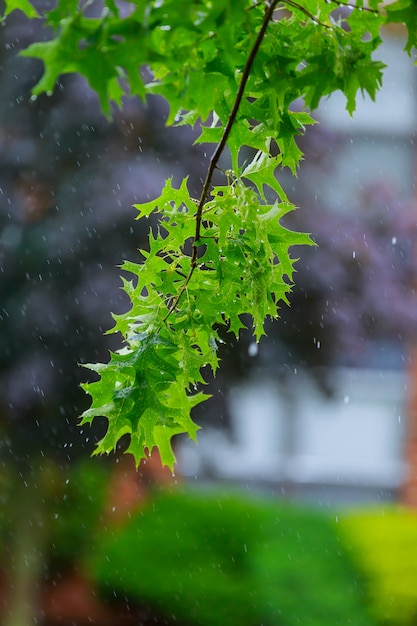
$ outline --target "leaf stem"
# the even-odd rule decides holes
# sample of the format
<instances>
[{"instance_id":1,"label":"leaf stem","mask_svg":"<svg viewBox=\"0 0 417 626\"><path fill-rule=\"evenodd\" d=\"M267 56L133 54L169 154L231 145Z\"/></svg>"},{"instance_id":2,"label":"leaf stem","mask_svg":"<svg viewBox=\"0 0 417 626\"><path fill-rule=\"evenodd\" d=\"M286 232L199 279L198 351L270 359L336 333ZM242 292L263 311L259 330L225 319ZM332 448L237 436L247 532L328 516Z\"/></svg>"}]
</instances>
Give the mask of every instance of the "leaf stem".
<instances>
[{"instance_id":1,"label":"leaf stem","mask_svg":"<svg viewBox=\"0 0 417 626\"><path fill-rule=\"evenodd\" d=\"M262 24L252 48L247 59L239 86L232 109L229 116L221 138L214 153L211 158L199 200L195 217L196 225L192 249L190 269L186 279L168 312L164 320L165 321L177 306L180 299L185 291L190 280L197 266L198 250L198 245L201 235L201 226L203 209L208 197L214 172L217 166L220 157L225 147L238 112L256 55L262 42L276 6L279 0L267 0L265 12Z\"/></svg>"},{"instance_id":2,"label":"leaf stem","mask_svg":"<svg viewBox=\"0 0 417 626\"><path fill-rule=\"evenodd\" d=\"M332 26L323 22L322 22L317 18L309 11L304 7L293 0L281 0L283 3L296 9L297 9L307 16L310 19L317 24L327 29L331 30Z\"/></svg>"},{"instance_id":3,"label":"leaf stem","mask_svg":"<svg viewBox=\"0 0 417 626\"><path fill-rule=\"evenodd\" d=\"M380 13L378 10L364 5L359 7L357 5L347 2L345 2L341 0L327 0L325 1L331 2L338 5L339 7L341 6L351 8L353 9L365 11L376 14L376 15L380 15Z\"/></svg>"}]
</instances>

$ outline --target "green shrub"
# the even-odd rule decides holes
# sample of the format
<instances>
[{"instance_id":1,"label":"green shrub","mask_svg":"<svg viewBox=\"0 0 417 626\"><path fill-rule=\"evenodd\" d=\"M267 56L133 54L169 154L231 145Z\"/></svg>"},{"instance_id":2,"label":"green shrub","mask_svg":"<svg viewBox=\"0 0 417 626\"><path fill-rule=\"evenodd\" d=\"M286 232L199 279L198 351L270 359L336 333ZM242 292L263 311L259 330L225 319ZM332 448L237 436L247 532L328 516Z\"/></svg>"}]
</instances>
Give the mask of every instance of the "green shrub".
<instances>
[{"instance_id":1,"label":"green shrub","mask_svg":"<svg viewBox=\"0 0 417 626\"><path fill-rule=\"evenodd\" d=\"M90 573L101 589L146 602L168 617L174 615L179 622L206 626L300 626L345 626L349 624L365 626L373 623L366 613L350 563L335 533L335 525L323 516L310 511L230 494L178 492L159 493L151 504L132 518L123 528L103 533L89 564Z\"/></svg>"},{"instance_id":2,"label":"green shrub","mask_svg":"<svg viewBox=\"0 0 417 626\"><path fill-rule=\"evenodd\" d=\"M341 520L341 526L355 562L365 575L367 592L372 613L380 623L395 626L409 626L417 624L417 513L408 510L392 508L356 513Z\"/></svg>"}]
</instances>

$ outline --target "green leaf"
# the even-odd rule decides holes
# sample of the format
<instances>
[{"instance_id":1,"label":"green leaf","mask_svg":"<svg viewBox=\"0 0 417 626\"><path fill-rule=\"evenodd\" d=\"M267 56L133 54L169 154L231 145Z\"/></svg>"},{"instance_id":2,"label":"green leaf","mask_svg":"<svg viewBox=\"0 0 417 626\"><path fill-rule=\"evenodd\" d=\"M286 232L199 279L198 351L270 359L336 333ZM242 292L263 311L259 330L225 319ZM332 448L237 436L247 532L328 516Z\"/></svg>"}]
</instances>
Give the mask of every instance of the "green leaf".
<instances>
[{"instance_id":1,"label":"green leaf","mask_svg":"<svg viewBox=\"0 0 417 626\"><path fill-rule=\"evenodd\" d=\"M187 432L194 439L198 428L188 416L192 407L205 399L204 393L189 395L182 384L187 376L184 372L178 377L179 362L175 354L178 349L176 345L158 335L141 335L131 346L111 355L109 363L105 365L89 365L90 368L99 374L100 379L92 383L83 384L83 388L92 396L92 406L82 414L82 424L91 422L96 416L105 416L109 422L106 434L97 446L96 453L109 453L114 450L120 438L127 434L131 436L129 449L134 455L137 463L157 445L160 450L162 461L172 469L174 457L171 447L171 439L175 434Z\"/></svg>"},{"instance_id":2,"label":"green leaf","mask_svg":"<svg viewBox=\"0 0 417 626\"><path fill-rule=\"evenodd\" d=\"M408 36L405 49L410 55L412 53L412 49L417 46L417 0L398 0L390 4L387 4L385 8L387 16L386 20L387 24L392 23L400 23L406 25Z\"/></svg>"},{"instance_id":3,"label":"green leaf","mask_svg":"<svg viewBox=\"0 0 417 626\"><path fill-rule=\"evenodd\" d=\"M33 5L27 0L5 0L5 7L3 17L5 17L15 10L18 10L24 13L27 17L32 18L38 18L40 17L37 11Z\"/></svg>"},{"instance_id":4,"label":"green leaf","mask_svg":"<svg viewBox=\"0 0 417 626\"><path fill-rule=\"evenodd\" d=\"M266 198L264 190L264 184L275 192L282 201L286 201L287 199L286 195L281 186L278 182L275 176L275 171L282 161L282 156L270 157L265 151L258 151L251 163L248 164L244 169L242 173L242 177L247 178L255 184L262 199L266 201Z\"/></svg>"}]
</instances>

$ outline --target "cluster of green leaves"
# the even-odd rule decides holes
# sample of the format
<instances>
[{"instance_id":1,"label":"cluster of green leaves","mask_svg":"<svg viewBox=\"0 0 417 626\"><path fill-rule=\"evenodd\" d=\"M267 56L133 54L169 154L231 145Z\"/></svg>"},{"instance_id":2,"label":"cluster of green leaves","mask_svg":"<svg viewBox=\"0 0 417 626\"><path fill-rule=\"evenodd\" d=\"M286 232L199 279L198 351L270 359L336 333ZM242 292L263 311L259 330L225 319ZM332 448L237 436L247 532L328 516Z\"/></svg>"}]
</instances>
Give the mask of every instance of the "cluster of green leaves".
<instances>
[{"instance_id":1,"label":"cluster of green leaves","mask_svg":"<svg viewBox=\"0 0 417 626\"><path fill-rule=\"evenodd\" d=\"M160 197L156 200L138 207L140 217L148 216L155 208L162 213L158 231L149 235L149 251L142 251L146 261L141 264L126 262L121 267L136 277L123 283L133 307L125 314L116 317L115 332L121 332L127 342L124 349L111 355L109 364L90 366L102 376L99 381L84 385L87 391L92 390L93 406L83 414L86 421L104 413L109 417L109 430L97 448L99 452L107 452L113 449L122 435L128 432L131 436L129 451L139 459L145 445L150 448L157 445L165 462L173 463L169 440L174 433L187 431L194 437L197 429L189 417L191 408L205 397L203 393L191 393L203 379L201 370L208 365L215 371L218 364L216 350L219 339L216 328L220 324L228 324L231 331L237 336L242 325L240 315L249 312L253 315L256 337L262 336L265 315L276 316L278 300L284 300L289 286L284 277L291 278L293 262L288 255L289 244L309 242L306 235L292 233L280 225L279 219L292 206L287 202L276 202L272 205L259 203L258 193L240 180L213 188L211 198L205 205L199 244L199 257L191 279L191 257L185 249L195 230L195 202L190 198L185 180L179 189L174 189L169 179ZM260 153L243 172L243 176L278 187L273 176L273 165L264 153Z\"/></svg>"},{"instance_id":2,"label":"cluster of green leaves","mask_svg":"<svg viewBox=\"0 0 417 626\"><path fill-rule=\"evenodd\" d=\"M84 386L93 399L91 408L83 414L83 423L105 415L110 425L96 452L111 452L123 435L130 434L129 450L138 461L156 445L164 463L173 467L172 436L183 431L195 438L197 427L190 418L190 410L207 396L196 388L202 382L205 367L217 368L217 325L225 324L238 336L242 313L252 315L256 339L262 335L265 316L275 317L291 286L294 260L289 255L290 246L309 243L308 236L286 230L279 221L293 207L277 180L276 169L288 166L294 174L303 156L295 140L313 120L309 114L324 96L341 89L346 95L348 111L353 112L358 91L367 92L373 99L382 81L383 64L371 56L381 42L380 28L389 21L405 21L409 28L408 51L415 42L415 0L398 0L385 11L377 0L366 4L359 0L354 7L336 0L291 0L262 2L225 0L170 0L132 1L122 6L113 0L105 0L101 10L75 0L58 0L57 6L44 16L54 35L49 41L33 43L23 54L43 60L45 71L33 94L52 91L60 74L79 72L97 93L104 112L109 116L112 102L120 106L125 92L145 98L148 93L162 95L170 105L168 124L199 124L201 131L198 141L217 145L199 200L190 197L185 179L177 188L168 180L158 200L137 206L141 219L155 212L160 215L159 228L149 236L149 250L142 250L143 264L127 262L122 267L134 276L123 284L133 304L129 312L117 318L113 331L122 333L125 347L111 355L109 363L90 366L101 378ZM231 160L223 185L212 186L212 175L226 146ZM18 8L33 18L33 9L23 0L6 0L6 13Z\"/></svg>"}]
</instances>

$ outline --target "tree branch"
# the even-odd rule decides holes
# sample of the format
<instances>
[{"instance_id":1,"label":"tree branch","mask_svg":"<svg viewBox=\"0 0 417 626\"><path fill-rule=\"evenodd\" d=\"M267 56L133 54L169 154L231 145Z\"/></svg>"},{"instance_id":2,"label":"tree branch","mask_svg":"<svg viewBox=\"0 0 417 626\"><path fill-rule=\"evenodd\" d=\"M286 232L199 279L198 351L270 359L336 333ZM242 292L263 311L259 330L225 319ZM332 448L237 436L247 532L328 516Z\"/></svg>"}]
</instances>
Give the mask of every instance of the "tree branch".
<instances>
[{"instance_id":1,"label":"tree branch","mask_svg":"<svg viewBox=\"0 0 417 626\"><path fill-rule=\"evenodd\" d=\"M317 18L309 11L304 7L293 0L281 0L284 5L288 5L300 11L304 14L310 19L317 24L327 29L332 29L332 26L323 22L322 22Z\"/></svg>"},{"instance_id":2,"label":"tree branch","mask_svg":"<svg viewBox=\"0 0 417 626\"><path fill-rule=\"evenodd\" d=\"M326 0L327 2L331 2L339 6L351 8L353 9L365 11L379 15L381 14L378 10L364 5L359 7L357 5L347 2L345 2L341 0Z\"/></svg>"},{"instance_id":3,"label":"tree branch","mask_svg":"<svg viewBox=\"0 0 417 626\"><path fill-rule=\"evenodd\" d=\"M240 83L233 106L225 127L220 141L211 159L199 200L195 217L196 223L196 228L193 243L190 269L187 277L164 320L165 321L177 306L180 299L185 291L197 265L198 251L198 243L201 233L201 226L203 209L208 197L214 172L217 166L220 157L225 147L238 112L256 55L262 42L276 6L279 0L266 1L266 9L262 24L245 65Z\"/></svg>"}]
</instances>

